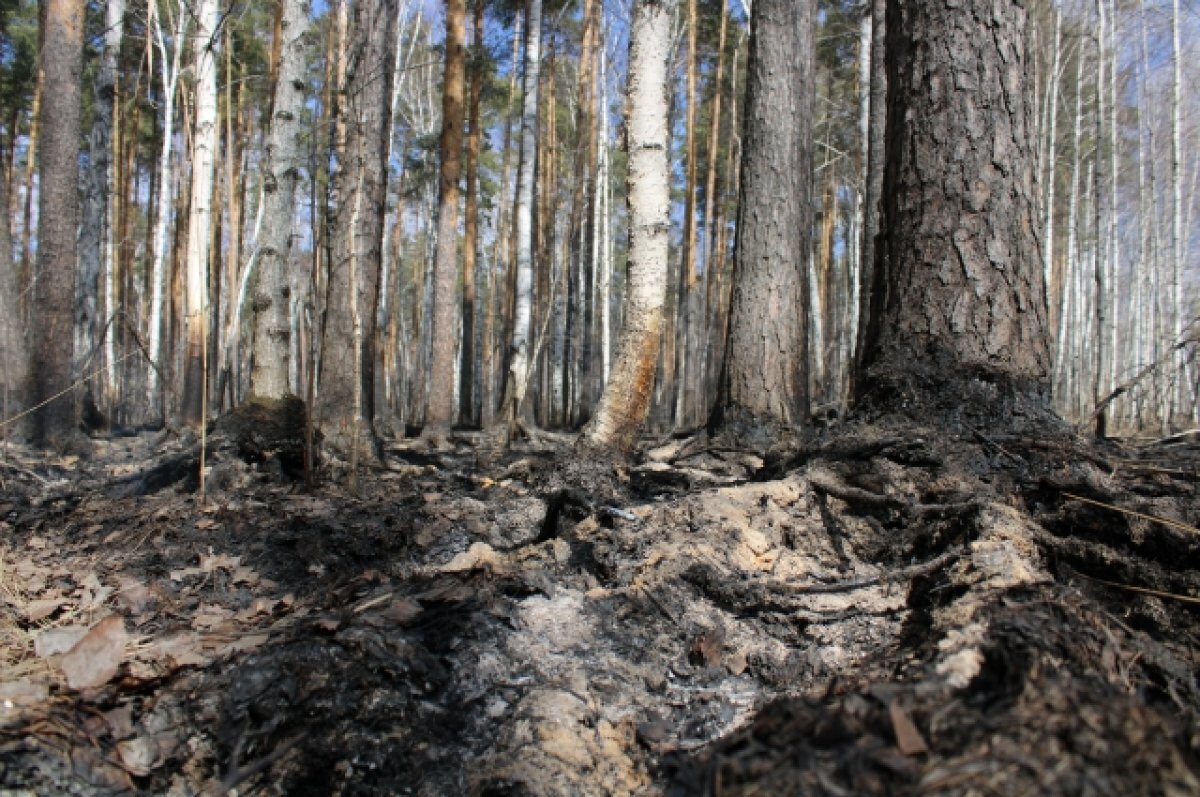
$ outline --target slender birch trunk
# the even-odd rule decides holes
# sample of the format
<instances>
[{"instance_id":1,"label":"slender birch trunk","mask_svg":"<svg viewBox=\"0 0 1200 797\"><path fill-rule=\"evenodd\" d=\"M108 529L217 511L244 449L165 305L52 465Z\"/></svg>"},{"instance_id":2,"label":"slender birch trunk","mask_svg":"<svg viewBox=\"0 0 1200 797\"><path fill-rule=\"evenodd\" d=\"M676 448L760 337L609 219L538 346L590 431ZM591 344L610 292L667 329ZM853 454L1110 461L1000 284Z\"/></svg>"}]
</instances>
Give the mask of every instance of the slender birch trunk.
<instances>
[{"instance_id":1,"label":"slender birch trunk","mask_svg":"<svg viewBox=\"0 0 1200 797\"><path fill-rule=\"evenodd\" d=\"M597 412L581 433L580 446L625 453L631 450L649 409L661 339L667 284L669 206L669 133L667 125L667 64L670 45L671 1L641 0L634 5L630 36L629 73L630 110L628 124L629 150L628 188L630 215L629 272L626 315L612 378L602 394Z\"/></svg>"},{"instance_id":2,"label":"slender birch trunk","mask_svg":"<svg viewBox=\"0 0 1200 797\"><path fill-rule=\"evenodd\" d=\"M152 420L164 419L165 409L159 386L165 361L162 356L163 314L172 201L174 197L174 182L172 168L176 100L183 53L182 41L188 15L183 7L176 7L172 22L172 50L168 52L159 0L149 0L151 24L161 63L161 87L163 108L161 124L162 139L158 165L158 183L155 189L156 203L154 230L152 237L151 292L148 322L148 337L147 410Z\"/></svg>"},{"instance_id":3,"label":"slender birch trunk","mask_svg":"<svg viewBox=\"0 0 1200 797\"><path fill-rule=\"evenodd\" d=\"M216 61L217 31L220 10L218 0L200 0L195 10L196 26L192 42L195 83L191 191L187 238L186 285L184 312L186 344L181 411L182 421L198 428L205 420L206 364L209 300L207 282L212 263L211 239L212 207L218 138Z\"/></svg>"},{"instance_id":4,"label":"slender birch trunk","mask_svg":"<svg viewBox=\"0 0 1200 797\"><path fill-rule=\"evenodd\" d=\"M530 362L533 271L533 213L537 144L542 0L528 0L525 47L520 155L517 180L516 228L515 299L509 366L500 420L507 425L510 439L521 413L529 377Z\"/></svg>"}]
</instances>

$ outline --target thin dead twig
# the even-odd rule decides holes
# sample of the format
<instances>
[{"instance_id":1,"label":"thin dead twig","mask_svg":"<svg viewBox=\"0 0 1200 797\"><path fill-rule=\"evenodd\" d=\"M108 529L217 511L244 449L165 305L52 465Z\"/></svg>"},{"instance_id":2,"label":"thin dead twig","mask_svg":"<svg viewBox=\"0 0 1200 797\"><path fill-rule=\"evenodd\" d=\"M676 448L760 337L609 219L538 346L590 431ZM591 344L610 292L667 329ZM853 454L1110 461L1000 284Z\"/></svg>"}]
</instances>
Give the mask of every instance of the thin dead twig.
<instances>
[{"instance_id":1,"label":"thin dead twig","mask_svg":"<svg viewBox=\"0 0 1200 797\"><path fill-rule=\"evenodd\" d=\"M1061 494L1068 498L1142 519L1154 522L1194 534L1200 534L1200 528L1184 523L1143 513L1065 492Z\"/></svg>"}]
</instances>

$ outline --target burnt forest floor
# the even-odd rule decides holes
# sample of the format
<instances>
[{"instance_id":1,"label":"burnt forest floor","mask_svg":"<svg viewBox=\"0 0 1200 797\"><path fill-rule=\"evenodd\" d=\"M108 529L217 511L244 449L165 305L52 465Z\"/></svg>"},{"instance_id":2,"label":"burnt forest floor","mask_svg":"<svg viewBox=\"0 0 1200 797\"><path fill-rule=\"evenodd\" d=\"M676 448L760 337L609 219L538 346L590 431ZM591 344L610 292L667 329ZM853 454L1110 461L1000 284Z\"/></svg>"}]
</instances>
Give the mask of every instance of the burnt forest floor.
<instances>
[{"instance_id":1,"label":"burnt forest floor","mask_svg":"<svg viewBox=\"0 0 1200 797\"><path fill-rule=\"evenodd\" d=\"M184 483L149 484L143 474L184 448L168 435L99 439L89 460L51 458L8 444L0 454L0 794L332 795L1186 795L1200 793L1200 530L1200 445L1184 437L1152 445L1084 442L1064 427L997 434L965 423L949 429L883 417L844 424L805 445L763 458L696 439L657 441L612 474L616 489L593 489L563 438L492 454L461 436L454 451L433 453L392 442L381 465L361 470L357 492L347 490L344 469L326 461L313 489L280 478L278 466L215 459L204 501Z\"/></svg>"}]
</instances>

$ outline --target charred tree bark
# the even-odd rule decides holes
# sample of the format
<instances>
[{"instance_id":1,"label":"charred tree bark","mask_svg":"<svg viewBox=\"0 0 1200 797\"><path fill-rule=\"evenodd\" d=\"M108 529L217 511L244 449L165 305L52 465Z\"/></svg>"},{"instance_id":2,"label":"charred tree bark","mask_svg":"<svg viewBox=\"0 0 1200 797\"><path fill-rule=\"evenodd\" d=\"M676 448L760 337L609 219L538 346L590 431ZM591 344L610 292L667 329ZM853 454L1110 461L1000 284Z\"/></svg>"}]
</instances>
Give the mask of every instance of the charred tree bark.
<instances>
[{"instance_id":1,"label":"charred tree bark","mask_svg":"<svg viewBox=\"0 0 1200 797\"><path fill-rule=\"evenodd\" d=\"M1017 3L939 0L935 2L892 4L886 21L889 103L881 246L859 398L884 407L958 405L964 401L963 387L991 384L995 390L1045 403L1048 398L1049 357L1037 209L1033 119L1026 90L1025 10Z\"/></svg>"},{"instance_id":2,"label":"charred tree bark","mask_svg":"<svg viewBox=\"0 0 1200 797\"><path fill-rule=\"evenodd\" d=\"M806 369L807 321L804 272L811 241L811 116L814 4L811 0L756 0L752 14L737 237L726 356L718 399L709 421L710 430L753 447L765 447L807 422L809 401Z\"/></svg>"}]
</instances>

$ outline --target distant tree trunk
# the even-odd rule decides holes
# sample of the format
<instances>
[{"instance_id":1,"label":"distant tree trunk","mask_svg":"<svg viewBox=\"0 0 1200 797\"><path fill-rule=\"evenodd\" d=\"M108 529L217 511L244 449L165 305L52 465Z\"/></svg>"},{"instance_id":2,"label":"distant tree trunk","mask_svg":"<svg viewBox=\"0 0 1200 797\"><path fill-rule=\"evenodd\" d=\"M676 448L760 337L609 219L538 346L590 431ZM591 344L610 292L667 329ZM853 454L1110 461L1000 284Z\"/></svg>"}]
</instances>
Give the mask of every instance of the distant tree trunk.
<instances>
[{"instance_id":1,"label":"distant tree trunk","mask_svg":"<svg viewBox=\"0 0 1200 797\"><path fill-rule=\"evenodd\" d=\"M257 241L258 276L247 275L256 285L251 302L254 331L254 350L250 381L250 395L278 400L290 394L289 369L291 350L291 259L296 192L302 167L307 155L303 148L304 127L302 121L307 94L306 76L310 2L306 0L282 0L282 11L277 33L279 37L279 60L272 104L272 113L262 167L263 192L262 225ZM255 268L252 261L245 269Z\"/></svg>"},{"instance_id":2,"label":"distant tree trunk","mask_svg":"<svg viewBox=\"0 0 1200 797\"><path fill-rule=\"evenodd\" d=\"M66 394L71 386L73 330L72 310L75 290L78 208L78 160L80 144L81 80L84 26L84 0L47 0L42 10L43 35L41 63L47 85L53 87L42 100L39 123L42 131L39 183L37 274L34 296L34 403L46 402L34 415L34 441L41 446L62 447L76 434L75 404Z\"/></svg>"},{"instance_id":3,"label":"distant tree trunk","mask_svg":"<svg viewBox=\"0 0 1200 797\"><path fill-rule=\"evenodd\" d=\"M475 0L473 23L473 56L468 98L470 124L466 152L466 203L464 225L462 324L462 345L459 386L460 396L459 423L474 425L480 421L479 399L480 371L476 343L478 329L477 298L477 255L479 247L478 224L478 170L482 131L481 106L486 50L483 40L484 26L484 0Z\"/></svg>"},{"instance_id":4,"label":"distant tree trunk","mask_svg":"<svg viewBox=\"0 0 1200 797\"><path fill-rule=\"evenodd\" d=\"M887 167L884 186L879 292L875 293L865 355L866 374L859 397L886 408L910 407L933 411L953 403L956 412L971 395L987 394L998 401L1008 397L1046 407L1049 358L1038 226L1032 122L1026 87L1025 10L1020 4L975 0L934 0L891 5L887 21L889 98Z\"/></svg>"},{"instance_id":5,"label":"distant tree trunk","mask_svg":"<svg viewBox=\"0 0 1200 797\"><path fill-rule=\"evenodd\" d=\"M30 125L25 156L24 195L20 268L19 279L23 291L32 289L35 270L33 259L33 215L34 179L40 165L38 157L41 135L42 106L45 82L44 67L39 64L30 115Z\"/></svg>"},{"instance_id":6,"label":"distant tree trunk","mask_svg":"<svg viewBox=\"0 0 1200 797\"><path fill-rule=\"evenodd\" d=\"M516 272L512 335L508 369L499 421L508 427L507 435L511 437L521 413L530 370L533 284L533 219L537 142L542 0L528 0L526 10L526 42L525 46L520 153L517 180L516 211Z\"/></svg>"},{"instance_id":7,"label":"distant tree trunk","mask_svg":"<svg viewBox=\"0 0 1200 797\"><path fill-rule=\"evenodd\" d=\"M669 152L667 70L673 9L671 0L639 0L634 7L630 33L628 145L629 154L628 197L630 218L629 265L626 312L611 378L601 397L596 413L581 433L580 446L625 453L631 450L649 409L664 320L667 281L669 208Z\"/></svg>"},{"instance_id":8,"label":"distant tree trunk","mask_svg":"<svg viewBox=\"0 0 1200 797\"><path fill-rule=\"evenodd\" d=\"M326 317L320 375L318 409L327 445L353 458L359 452L374 456L374 370L378 285L382 253L387 169L386 158L391 130L389 111L393 70L389 69L395 44L396 0L364 0L352 4L347 29L347 44L339 71L346 79L339 83L339 101L335 124L335 138L339 140L332 229L332 255L327 286Z\"/></svg>"},{"instance_id":9,"label":"distant tree trunk","mask_svg":"<svg viewBox=\"0 0 1200 797\"><path fill-rule=\"evenodd\" d=\"M697 0L687 0L688 35L687 40L685 134L685 189L680 278L678 284L676 337L676 372L674 417L676 426L687 428L692 423L691 411L694 394L693 376L696 367L693 361L693 332L696 291L696 248L697 152L695 135L697 99L697 49L698 19Z\"/></svg>"},{"instance_id":10,"label":"distant tree trunk","mask_svg":"<svg viewBox=\"0 0 1200 797\"><path fill-rule=\"evenodd\" d=\"M125 0L107 0L103 42L94 82L93 122L89 138L89 167L84 177L83 209L79 237L79 271L75 300L75 375L83 376L99 362L97 336L100 331L99 302L101 271L107 273L114 265L105 258L110 249L106 244L112 233L108 226L107 206L115 194L111 168L114 105L118 60L123 31L125 8ZM82 387L82 403L90 416L101 404L108 405L108 400L98 401L95 386L101 382L98 376L84 381ZM106 310L111 317L114 308L110 306ZM110 328L106 335L115 334Z\"/></svg>"},{"instance_id":11,"label":"distant tree trunk","mask_svg":"<svg viewBox=\"0 0 1200 797\"><path fill-rule=\"evenodd\" d=\"M568 269L566 333L562 369L565 381L566 405L565 423L570 427L576 426L589 407L582 407L591 370L591 304L590 299L594 265L589 244L589 232L591 215L588 211L594 192L590 190L595 174L595 128L593 114L595 36L597 0L584 0L583 27L580 50L578 98L575 117L575 140L569 220L567 226L567 243L569 250L563 267Z\"/></svg>"},{"instance_id":12,"label":"distant tree trunk","mask_svg":"<svg viewBox=\"0 0 1200 797\"><path fill-rule=\"evenodd\" d=\"M885 131L887 118L887 68L885 56L886 36L887 0L871 0L870 13L871 20L869 96L869 114L864 145L866 149L866 162L864 179L863 220L861 232L858 309L855 333L855 362L850 374L850 393L853 397L858 391L857 381L861 374L868 326L874 294L883 287L878 285L876 240L880 230L880 222L884 168Z\"/></svg>"},{"instance_id":13,"label":"distant tree trunk","mask_svg":"<svg viewBox=\"0 0 1200 797\"><path fill-rule=\"evenodd\" d=\"M153 191L155 198L154 226L151 236L150 305L147 323L148 337L147 410L151 419L162 420L164 413L164 403L159 387L163 374L165 360L162 356L164 324L164 305L168 266L171 205L175 193L172 165L177 88L182 64L182 40L188 16L182 8L176 8L170 35L172 50L168 52L168 33L164 31L159 0L149 0L151 27L160 62L162 99L161 144L157 169L157 182Z\"/></svg>"},{"instance_id":14,"label":"distant tree trunk","mask_svg":"<svg viewBox=\"0 0 1200 797\"><path fill-rule=\"evenodd\" d=\"M696 409L701 412L710 406L711 366L711 350L717 345L710 320L716 305L714 298L718 293L715 251L717 236L714 225L718 216L718 181L722 101L728 21L728 5L722 0L721 4L716 71L714 75L707 152L705 187L705 204L702 231L704 244L703 271L703 305L698 319L702 326L699 335L703 350L697 352L696 366L699 370L696 380Z\"/></svg>"},{"instance_id":15,"label":"distant tree trunk","mask_svg":"<svg viewBox=\"0 0 1200 797\"><path fill-rule=\"evenodd\" d=\"M813 95L814 0L756 0L753 6L744 121L741 190L727 349L718 400L710 419L710 430L763 449L808 422L807 329L805 263L811 252L812 205L811 99Z\"/></svg>"},{"instance_id":16,"label":"distant tree trunk","mask_svg":"<svg viewBox=\"0 0 1200 797\"><path fill-rule=\"evenodd\" d=\"M1168 344L1174 351L1177 389L1172 394L1168 422L1174 422L1183 405L1183 398L1189 389L1184 378L1185 370L1184 351L1173 347L1182 337L1185 311L1183 287L1183 272L1187 246L1184 227L1184 206L1182 184L1182 137L1183 133L1182 108L1182 51L1181 47L1180 0L1173 0L1171 21L1172 39L1171 140L1170 177L1172 196L1171 239L1170 303L1172 324Z\"/></svg>"},{"instance_id":17,"label":"distant tree trunk","mask_svg":"<svg viewBox=\"0 0 1200 797\"><path fill-rule=\"evenodd\" d=\"M181 413L183 422L198 428L204 421L206 382L205 351L208 344L209 310L208 279L212 264L211 234L216 155L219 136L217 113L216 49L220 9L217 0L201 0L195 9L196 19L193 46L195 84L191 192L187 238L185 321L185 354Z\"/></svg>"},{"instance_id":18,"label":"distant tree trunk","mask_svg":"<svg viewBox=\"0 0 1200 797\"><path fill-rule=\"evenodd\" d=\"M443 76L442 127L440 142L440 162L437 254L434 270L433 320L432 326L433 347L424 437L432 442L443 444L452 424L456 407L455 396L456 359L458 335L458 304L455 294L458 281L458 226L463 147L465 76L465 0L447 0L445 27L445 63Z\"/></svg>"},{"instance_id":19,"label":"distant tree trunk","mask_svg":"<svg viewBox=\"0 0 1200 797\"><path fill-rule=\"evenodd\" d=\"M9 181L0 174L0 228L0 417L10 419L29 406L30 359L27 339L20 309L20 292L17 277L17 262L13 259L11 217L7 210L9 206ZM26 420L0 429L0 439L11 438L14 433L19 437L27 437L30 425Z\"/></svg>"}]
</instances>

